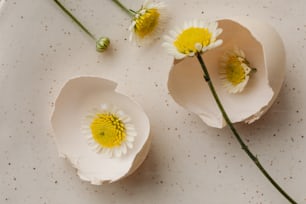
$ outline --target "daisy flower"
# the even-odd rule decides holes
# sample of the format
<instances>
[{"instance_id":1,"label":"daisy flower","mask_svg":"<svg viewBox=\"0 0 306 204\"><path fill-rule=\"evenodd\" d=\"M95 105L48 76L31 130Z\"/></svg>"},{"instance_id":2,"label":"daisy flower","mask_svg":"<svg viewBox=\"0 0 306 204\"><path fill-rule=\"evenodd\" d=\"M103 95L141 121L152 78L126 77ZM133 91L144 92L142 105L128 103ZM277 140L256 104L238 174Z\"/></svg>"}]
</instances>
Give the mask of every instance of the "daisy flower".
<instances>
[{"instance_id":1,"label":"daisy flower","mask_svg":"<svg viewBox=\"0 0 306 204\"><path fill-rule=\"evenodd\" d=\"M130 34L129 39L131 41L135 39L135 40L139 42L141 40L149 38L149 37L154 39L154 36L157 36L160 32L162 25L165 24L165 18L163 18L163 11L165 7L165 3L163 2L154 3L147 0L142 4L141 8L136 11L129 9L128 9L121 3L117 0L113 0L116 4L129 14L132 18L132 22L130 26L129 27Z\"/></svg>"},{"instance_id":2,"label":"daisy flower","mask_svg":"<svg viewBox=\"0 0 306 204\"><path fill-rule=\"evenodd\" d=\"M117 107L112 105L102 104L100 108L96 109L90 114L85 118L83 127L84 133L88 139L88 143L95 152L104 154L110 157L120 157L126 154L128 149L133 148L133 142L137 134L134 126L131 122L131 118L127 115L121 110Z\"/></svg>"},{"instance_id":3,"label":"daisy flower","mask_svg":"<svg viewBox=\"0 0 306 204\"><path fill-rule=\"evenodd\" d=\"M146 37L151 37L157 34L161 25L164 24L163 20L161 16L161 13L165 5L163 2L155 3L150 2L146 0L142 6L135 14L133 18L133 20L129 28L130 32L130 38L129 36L130 41L134 39L134 38L138 39L142 39Z\"/></svg>"},{"instance_id":4,"label":"daisy flower","mask_svg":"<svg viewBox=\"0 0 306 204\"><path fill-rule=\"evenodd\" d=\"M235 49L225 52L225 53L221 60L220 65L220 78L225 89L230 93L239 93L243 91L249 80L250 76L253 71L256 71L256 69L250 67L250 63L246 60L245 54L242 50L237 47L233 48Z\"/></svg>"},{"instance_id":5,"label":"daisy flower","mask_svg":"<svg viewBox=\"0 0 306 204\"><path fill-rule=\"evenodd\" d=\"M206 51L214 48L222 44L222 40L216 38L222 33L222 29L218 27L218 23L216 22L206 23L202 21L198 20L192 20L194 21L185 22L183 28L178 28L172 31L170 31L170 35L165 36L165 41L163 45L168 51L171 54L177 59L181 59L187 56L193 56L197 53L202 53Z\"/></svg>"}]
</instances>

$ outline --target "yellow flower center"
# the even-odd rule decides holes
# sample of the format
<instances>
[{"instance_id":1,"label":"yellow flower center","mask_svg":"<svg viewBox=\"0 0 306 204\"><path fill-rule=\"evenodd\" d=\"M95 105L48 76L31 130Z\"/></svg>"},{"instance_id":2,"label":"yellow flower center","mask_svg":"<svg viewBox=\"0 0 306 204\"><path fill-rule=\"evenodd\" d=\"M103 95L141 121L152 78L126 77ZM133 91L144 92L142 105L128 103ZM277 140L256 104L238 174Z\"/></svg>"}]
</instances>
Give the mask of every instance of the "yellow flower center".
<instances>
[{"instance_id":1,"label":"yellow flower center","mask_svg":"<svg viewBox=\"0 0 306 204\"><path fill-rule=\"evenodd\" d=\"M95 118L93 120L90 126L92 134L94 140L103 147L111 148L113 147L120 146L122 143L126 138L126 133L124 123L116 116L110 113L104 113L102 114L97 114Z\"/></svg>"},{"instance_id":2,"label":"yellow flower center","mask_svg":"<svg viewBox=\"0 0 306 204\"><path fill-rule=\"evenodd\" d=\"M244 60L241 60L241 57L239 60L239 57L235 56L230 56L228 60L225 68L227 80L233 84L234 86L237 85L245 80L246 74L246 73L242 65L248 63Z\"/></svg>"},{"instance_id":3,"label":"yellow flower center","mask_svg":"<svg viewBox=\"0 0 306 204\"><path fill-rule=\"evenodd\" d=\"M139 14L141 15L137 18L135 20L136 23L134 28L135 32L138 36L142 38L149 34L153 32L153 30L157 27L160 14L156 8L154 8L146 10L144 14Z\"/></svg>"},{"instance_id":4,"label":"yellow flower center","mask_svg":"<svg viewBox=\"0 0 306 204\"><path fill-rule=\"evenodd\" d=\"M211 37L212 35L210 31L206 28L198 28L192 27L185 30L179 35L174 43L174 45L177 49L180 52L185 54L194 53L198 51L195 46L196 44L200 44L203 48L204 47L208 46L211 42Z\"/></svg>"}]
</instances>

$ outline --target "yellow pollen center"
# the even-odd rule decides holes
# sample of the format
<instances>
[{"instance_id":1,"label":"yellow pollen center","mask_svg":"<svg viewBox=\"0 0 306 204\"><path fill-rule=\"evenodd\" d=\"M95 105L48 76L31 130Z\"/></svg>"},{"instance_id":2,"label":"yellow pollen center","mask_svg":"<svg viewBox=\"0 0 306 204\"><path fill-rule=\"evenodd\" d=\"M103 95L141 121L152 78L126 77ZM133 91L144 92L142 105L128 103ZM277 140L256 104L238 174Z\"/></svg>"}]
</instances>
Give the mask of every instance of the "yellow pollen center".
<instances>
[{"instance_id":1,"label":"yellow pollen center","mask_svg":"<svg viewBox=\"0 0 306 204\"><path fill-rule=\"evenodd\" d=\"M230 56L228 60L225 68L227 80L233 84L235 86L244 81L246 76L246 73L242 65L244 62L244 60L241 62L237 56Z\"/></svg>"},{"instance_id":2,"label":"yellow pollen center","mask_svg":"<svg viewBox=\"0 0 306 204\"><path fill-rule=\"evenodd\" d=\"M134 28L135 32L138 36L142 38L149 34L153 32L153 30L157 27L159 19L160 14L156 8L154 8L146 10L144 14L140 14L140 16L139 17L135 19L136 23Z\"/></svg>"},{"instance_id":3,"label":"yellow pollen center","mask_svg":"<svg viewBox=\"0 0 306 204\"><path fill-rule=\"evenodd\" d=\"M198 52L195 45L198 44L202 45L202 47L204 47L208 46L211 42L211 37L212 35L210 31L206 28L198 28L192 27L190 28L185 30L179 35L174 43L174 45L177 49L180 52L186 54Z\"/></svg>"},{"instance_id":4,"label":"yellow pollen center","mask_svg":"<svg viewBox=\"0 0 306 204\"><path fill-rule=\"evenodd\" d=\"M99 144L103 147L111 148L113 147L120 146L122 143L126 138L126 133L124 123L116 116L110 113L105 113L101 114L97 114L95 118L93 120L90 126L92 134L93 139Z\"/></svg>"}]
</instances>

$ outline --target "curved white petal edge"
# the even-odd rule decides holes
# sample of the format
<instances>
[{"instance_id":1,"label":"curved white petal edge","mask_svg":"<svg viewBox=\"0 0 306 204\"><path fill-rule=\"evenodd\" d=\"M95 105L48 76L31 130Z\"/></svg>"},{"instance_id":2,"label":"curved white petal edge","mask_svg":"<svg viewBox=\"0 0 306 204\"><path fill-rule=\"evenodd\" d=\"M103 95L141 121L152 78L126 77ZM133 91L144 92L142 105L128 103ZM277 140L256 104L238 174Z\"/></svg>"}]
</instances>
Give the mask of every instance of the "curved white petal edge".
<instances>
[{"instance_id":1,"label":"curved white petal edge","mask_svg":"<svg viewBox=\"0 0 306 204\"><path fill-rule=\"evenodd\" d=\"M55 139L60 157L67 158L77 170L77 173L81 179L96 185L117 181L129 175L135 171L145 159L148 153L151 141L149 133L150 129L149 119L141 107L135 102L128 97L115 91L117 84L111 81L102 78L94 77L79 77L70 80L65 84L61 90L59 95L56 100L54 110L51 118L51 122L55 135ZM135 139L133 148L125 155L119 158L110 158L105 155L97 153L92 150L81 130L82 119L91 109L99 106L104 103L109 104L114 104L122 109L125 113L129 115L133 121L138 136Z\"/></svg>"},{"instance_id":2,"label":"curved white petal edge","mask_svg":"<svg viewBox=\"0 0 306 204\"><path fill-rule=\"evenodd\" d=\"M223 31L219 38L223 40L223 44L215 49L206 52L202 55L211 77L219 97L230 119L234 123L243 121L247 123L252 123L258 119L271 107L277 96L284 80L285 74L286 59L284 46L282 40L277 32L271 26L264 22L248 17L234 17L225 19L218 20L219 27L223 29ZM168 87L170 94L177 103L188 110L198 115L207 125L218 128L223 128L226 124L206 83L199 63L195 57L189 57L182 60L174 60L173 65L170 71L168 81ZM230 94L223 88L219 76L219 64L221 56L229 49L232 49L237 46L245 52L247 60L250 62L251 66L256 68L257 72L252 75L247 86L243 92L238 94Z\"/></svg>"}]
</instances>

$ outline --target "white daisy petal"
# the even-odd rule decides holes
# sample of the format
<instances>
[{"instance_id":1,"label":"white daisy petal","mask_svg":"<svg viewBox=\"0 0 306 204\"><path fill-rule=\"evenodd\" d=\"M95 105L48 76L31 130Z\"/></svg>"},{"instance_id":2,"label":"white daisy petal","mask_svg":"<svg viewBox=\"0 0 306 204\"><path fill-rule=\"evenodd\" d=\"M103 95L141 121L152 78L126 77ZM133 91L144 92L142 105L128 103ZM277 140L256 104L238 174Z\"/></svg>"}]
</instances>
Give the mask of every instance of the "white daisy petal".
<instances>
[{"instance_id":1,"label":"white daisy petal","mask_svg":"<svg viewBox=\"0 0 306 204\"><path fill-rule=\"evenodd\" d=\"M215 36L213 37L217 37L224 31L220 28L218 28L215 33Z\"/></svg>"},{"instance_id":2,"label":"white daisy petal","mask_svg":"<svg viewBox=\"0 0 306 204\"><path fill-rule=\"evenodd\" d=\"M185 22L183 25L183 28L184 30L190 27L190 23L189 22ZM170 30L170 32L171 32L171 31Z\"/></svg>"},{"instance_id":3,"label":"white daisy petal","mask_svg":"<svg viewBox=\"0 0 306 204\"><path fill-rule=\"evenodd\" d=\"M193 21L193 26L195 27L199 27L198 22L195 18Z\"/></svg>"},{"instance_id":4,"label":"white daisy petal","mask_svg":"<svg viewBox=\"0 0 306 204\"><path fill-rule=\"evenodd\" d=\"M164 37L165 41L166 41L163 45L167 50L169 54L173 55L177 59L181 59L187 56L192 57L197 53L201 53L221 45L223 40L215 40L221 33L222 29L218 28L218 23L216 22L208 23L208 24L203 21L195 20L191 20L193 21L188 21L184 22L182 29L175 28L177 29L169 31L171 37L167 36ZM192 36L199 36L195 37ZM200 35L200 40L199 38Z\"/></svg>"},{"instance_id":5,"label":"white daisy petal","mask_svg":"<svg viewBox=\"0 0 306 204\"><path fill-rule=\"evenodd\" d=\"M207 26L208 29L212 31L217 31L218 25L218 23L216 22L210 22Z\"/></svg>"},{"instance_id":6,"label":"white daisy petal","mask_svg":"<svg viewBox=\"0 0 306 204\"><path fill-rule=\"evenodd\" d=\"M84 124L82 124L82 132L87 133L83 135L87 138L88 144L95 152L106 155L110 157L114 156L119 157L127 153L127 147L131 148L137 134L135 127L131 119L124 111L113 105L101 104L100 109L93 109L97 112L90 113L93 114L89 116L85 116L85 118L93 118L90 120L84 120Z\"/></svg>"},{"instance_id":7,"label":"white daisy petal","mask_svg":"<svg viewBox=\"0 0 306 204\"><path fill-rule=\"evenodd\" d=\"M94 151L98 153L101 152L102 148L100 146L96 145L95 147L94 145Z\"/></svg>"},{"instance_id":8,"label":"white daisy petal","mask_svg":"<svg viewBox=\"0 0 306 204\"><path fill-rule=\"evenodd\" d=\"M249 80L249 76L252 70L252 69L245 58L244 52L240 49L238 48L234 48L233 50L225 52L223 57L221 57L220 68L220 79L226 91L233 94L242 92L247 84Z\"/></svg>"},{"instance_id":9,"label":"white daisy petal","mask_svg":"<svg viewBox=\"0 0 306 204\"><path fill-rule=\"evenodd\" d=\"M106 104L101 104L100 108L102 109L100 110L107 110L108 109L108 105ZM91 118L93 117L91 116L90 116Z\"/></svg>"},{"instance_id":10,"label":"white daisy petal","mask_svg":"<svg viewBox=\"0 0 306 204\"><path fill-rule=\"evenodd\" d=\"M133 130L131 131L128 130L127 133L128 137L127 135L127 138L133 138L137 136L137 132Z\"/></svg>"},{"instance_id":11,"label":"white daisy petal","mask_svg":"<svg viewBox=\"0 0 306 204\"><path fill-rule=\"evenodd\" d=\"M121 148L119 147L120 148L115 148L113 152L116 158L117 157L121 157L122 151L121 153Z\"/></svg>"},{"instance_id":12,"label":"white daisy petal","mask_svg":"<svg viewBox=\"0 0 306 204\"><path fill-rule=\"evenodd\" d=\"M175 37L181 32L174 31L176 30L172 30L169 32L171 36Z\"/></svg>"},{"instance_id":13,"label":"white daisy petal","mask_svg":"<svg viewBox=\"0 0 306 204\"><path fill-rule=\"evenodd\" d=\"M131 118L127 116L123 117L120 119L125 123L129 123L131 120Z\"/></svg>"},{"instance_id":14,"label":"white daisy petal","mask_svg":"<svg viewBox=\"0 0 306 204\"><path fill-rule=\"evenodd\" d=\"M132 124L125 124L125 126L126 130L130 130L134 131L135 129L134 125Z\"/></svg>"},{"instance_id":15,"label":"white daisy petal","mask_svg":"<svg viewBox=\"0 0 306 204\"><path fill-rule=\"evenodd\" d=\"M188 54L189 57L193 57L195 54L196 53L192 52Z\"/></svg>"},{"instance_id":16,"label":"white daisy petal","mask_svg":"<svg viewBox=\"0 0 306 204\"><path fill-rule=\"evenodd\" d=\"M120 147L121 149L121 151L124 156L127 152L127 147L125 143Z\"/></svg>"},{"instance_id":17,"label":"white daisy petal","mask_svg":"<svg viewBox=\"0 0 306 204\"><path fill-rule=\"evenodd\" d=\"M133 142L135 139L135 137L128 136L126 139L128 140L126 141Z\"/></svg>"},{"instance_id":18,"label":"white daisy petal","mask_svg":"<svg viewBox=\"0 0 306 204\"><path fill-rule=\"evenodd\" d=\"M142 44L150 41L147 40L149 39L153 40L158 38L163 26L166 24L166 19L163 11L165 7L165 3L162 2L154 3L146 0L138 11L134 11L137 13L133 16L133 20L131 25L129 28L130 33L129 40L132 41L135 39L137 43ZM149 25L151 26L146 26Z\"/></svg>"},{"instance_id":19,"label":"white daisy petal","mask_svg":"<svg viewBox=\"0 0 306 204\"><path fill-rule=\"evenodd\" d=\"M167 35L165 37L164 35L164 40L168 42L165 43L170 44L168 43L174 40L174 38ZM163 44L164 44L164 43L163 42Z\"/></svg>"},{"instance_id":20,"label":"white daisy petal","mask_svg":"<svg viewBox=\"0 0 306 204\"><path fill-rule=\"evenodd\" d=\"M221 46L219 45L223 44L223 41L224 40L220 39L215 42L216 46Z\"/></svg>"},{"instance_id":21,"label":"white daisy petal","mask_svg":"<svg viewBox=\"0 0 306 204\"><path fill-rule=\"evenodd\" d=\"M196 43L195 46L196 49L199 53L202 49L202 44L200 43Z\"/></svg>"},{"instance_id":22,"label":"white daisy petal","mask_svg":"<svg viewBox=\"0 0 306 204\"><path fill-rule=\"evenodd\" d=\"M133 147L133 143L128 141L127 140L126 145L129 149L132 149Z\"/></svg>"}]
</instances>

